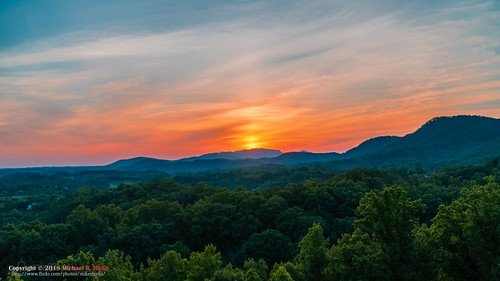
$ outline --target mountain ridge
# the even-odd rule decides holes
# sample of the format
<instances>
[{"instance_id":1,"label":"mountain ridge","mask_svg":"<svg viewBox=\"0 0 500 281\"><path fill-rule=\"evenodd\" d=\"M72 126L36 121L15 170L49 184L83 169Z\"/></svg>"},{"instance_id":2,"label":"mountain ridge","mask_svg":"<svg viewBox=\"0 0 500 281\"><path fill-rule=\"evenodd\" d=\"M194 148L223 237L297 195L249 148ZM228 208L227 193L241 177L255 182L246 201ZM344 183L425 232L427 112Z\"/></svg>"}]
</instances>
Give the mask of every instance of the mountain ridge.
<instances>
[{"instance_id":1,"label":"mountain ridge","mask_svg":"<svg viewBox=\"0 0 500 281\"><path fill-rule=\"evenodd\" d=\"M268 158L277 157L284 153L279 150L272 149L258 148L253 149L249 149L236 151L231 151L219 152L204 154L200 156L197 156L179 159L185 161L203 159L253 159Z\"/></svg>"},{"instance_id":2,"label":"mountain ridge","mask_svg":"<svg viewBox=\"0 0 500 281\"><path fill-rule=\"evenodd\" d=\"M163 166L157 168L170 172L189 171L194 172L232 168L255 166L267 164L288 165L295 165L327 162L339 167L343 165L347 168L358 165L372 167L422 163L428 160L437 166L447 162L467 162L467 159L476 159L475 162L485 158L481 154L500 155L500 119L488 117L471 115L459 115L455 116L445 116L432 118L415 131L402 137L396 136L382 136L369 139L355 147L343 153L330 152L326 153L298 152L286 152L274 157L253 158L249 159L239 158L234 160L227 156L232 152L213 153L176 160L144 160L142 168L136 163L127 168L130 169L154 168L152 161ZM179 164L190 160L191 167L187 164ZM259 149L263 151L282 151L276 150Z\"/></svg>"}]
</instances>

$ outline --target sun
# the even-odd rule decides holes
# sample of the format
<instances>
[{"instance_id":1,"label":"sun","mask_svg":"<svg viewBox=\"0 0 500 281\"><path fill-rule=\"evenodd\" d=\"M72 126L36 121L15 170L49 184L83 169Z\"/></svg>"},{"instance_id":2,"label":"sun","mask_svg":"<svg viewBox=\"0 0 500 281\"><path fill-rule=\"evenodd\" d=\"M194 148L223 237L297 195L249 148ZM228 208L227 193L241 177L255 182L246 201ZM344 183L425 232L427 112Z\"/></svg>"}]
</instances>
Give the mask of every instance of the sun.
<instances>
[{"instance_id":1,"label":"sun","mask_svg":"<svg viewBox=\"0 0 500 281\"><path fill-rule=\"evenodd\" d=\"M268 143L263 142L260 137L251 135L253 136L250 136L243 138L243 147L246 149L251 149L260 148Z\"/></svg>"}]
</instances>

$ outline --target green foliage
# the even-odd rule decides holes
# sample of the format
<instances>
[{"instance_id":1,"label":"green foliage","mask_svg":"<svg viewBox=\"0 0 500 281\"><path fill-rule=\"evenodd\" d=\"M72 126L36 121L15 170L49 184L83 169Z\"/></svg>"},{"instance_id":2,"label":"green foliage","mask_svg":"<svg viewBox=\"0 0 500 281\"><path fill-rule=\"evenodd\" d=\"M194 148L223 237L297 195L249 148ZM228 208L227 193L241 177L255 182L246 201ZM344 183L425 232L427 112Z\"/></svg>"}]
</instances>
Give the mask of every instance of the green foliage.
<instances>
[{"instance_id":1,"label":"green foliage","mask_svg":"<svg viewBox=\"0 0 500 281\"><path fill-rule=\"evenodd\" d=\"M248 280L248 281L253 280L267 280L267 276L268 266L264 260L259 258L258 262L251 258L247 260L246 260L243 267L246 271L245 275Z\"/></svg>"},{"instance_id":2,"label":"green foliage","mask_svg":"<svg viewBox=\"0 0 500 281\"><path fill-rule=\"evenodd\" d=\"M100 266L104 266L110 269L104 276L98 278L98 280L121 281L134 281L134 268L131 262L131 256L125 256L117 250L109 250L104 257L100 257L96 263Z\"/></svg>"},{"instance_id":3,"label":"green foliage","mask_svg":"<svg viewBox=\"0 0 500 281\"><path fill-rule=\"evenodd\" d=\"M328 274L344 280L419 280L423 276L428 276L428 271L433 269L423 268L414 262L422 251L422 245L416 243L417 239L415 237L419 227L418 220L416 216L418 210L424 207L420 200L412 201L403 188L386 188L378 195L372 191L368 192L361 200L356 212L359 217L354 223L355 232L351 235L347 234L338 241L338 245L332 247L329 253L330 264L327 269Z\"/></svg>"},{"instance_id":4,"label":"green foliage","mask_svg":"<svg viewBox=\"0 0 500 281\"><path fill-rule=\"evenodd\" d=\"M381 244L371 239L368 233L362 233L358 230L351 234L345 234L338 241L337 245L332 246L328 253L328 257L329 263L325 271L328 280L389 280L388 270L386 264L387 260L387 256L383 251Z\"/></svg>"},{"instance_id":5,"label":"green foliage","mask_svg":"<svg viewBox=\"0 0 500 281\"><path fill-rule=\"evenodd\" d=\"M237 268L233 268L232 264L228 264L227 266L215 272L213 276L210 280L213 281L246 281L246 277L244 271L241 269Z\"/></svg>"},{"instance_id":6,"label":"green foliage","mask_svg":"<svg viewBox=\"0 0 500 281\"><path fill-rule=\"evenodd\" d=\"M245 279L248 281L255 281L266 280L262 278L261 278L255 269L251 268L247 270L246 269L245 275Z\"/></svg>"},{"instance_id":7,"label":"green foliage","mask_svg":"<svg viewBox=\"0 0 500 281\"><path fill-rule=\"evenodd\" d=\"M107 221L102 218L97 212L85 207L84 205L80 205L72 211L66 218L66 223L71 226L70 232L72 236L70 236L74 243L79 243L83 245L89 245L96 243L98 235L104 231L102 230L107 231L109 227L106 223Z\"/></svg>"},{"instance_id":8,"label":"green foliage","mask_svg":"<svg viewBox=\"0 0 500 281\"><path fill-rule=\"evenodd\" d=\"M22 281L23 279L18 275L12 275L10 272L7 276L7 277L6 281ZM0 279L1 281L1 277Z\"/></svg>"},{"instance_id":9,"label":"green foliage","mask_svg":"<svg viewBox=\"0 0 500 281\"><path fill-rule=\"evenodd\" d=\"M125 220L128 225L137 225L154 222L163 222L161 223L175 222L181 219L183 215L183 211L182 207L179 203L175 202L163 201L158 201L153 199L143 204L137 205L126 211Z\"/></svg>"},{"instance_id":10,"label":"green foliage","mask_svg":"<svg viewBox=\"0 0 500 281\"><path fill-rule=\"evenodd\" d=\"M270 281L294 281L294 280L288 272L284 266L278 266L274 268L273 269L270 274Z\"/></svg>"},{"instance_id":11,"label":"green foliage","mask_svg":"<svg viewBox=\"0 0 500 281\"><path fill-rule=\"evenodd\" d=\"M216 247L211 244L206 246L204 252L193 252L188 263L188 272L186 280L191 281L202 281L206 279L210 279L214 274L222 265L221 256L220 252L216 252Z\"/></svg>"},{"instance_id":12,"label":"green foliage","mask_svg":"<svg viewBox=\"0 0 500 281\"><path fill-rule=\"evenodd\" d=\"M402 188L385 188L380 194L380 196L371 191L362 199L356 212L361 217L355 221L355 229L368 233L375 242L379 243L383 251L387 258L386 262L389 278L394 278L400 280L416 280L415 275L420 269L413 263L416 250L414 246L413 230L418 226L417 211L426 207L420 200L413 201L407 196L407 192Z\"/></svg>"},{"instance_id":13,"label":"green foliage","mask_svg":"<svg viewBox=\"0 0 500 281\"><path fill-rule=\"evenodd\" d=\"M174 251L167 251L158 261L149 259L148 262L149 267L145 271L146 280L151 281L160 281L164 280L181 281L186 280L187 275L188 271L188 261L182 258L180 254Z\"/></svg>"},{"instance_id":14,"label":"green foliage","mask_svg":"<svg viewBox=\"0 0 500 281\"><path fill-rule=\"evenodd\" d=\"M316 281L320 281L325 279L323 271L328 262L326 255L329 244L328 239L325 239L323 233L323 229L320 224L314 223L312 227L308 229L308 233L299 243L300 251L294 261L298 268L303 274L307 280Z\"/></svg>"},{"instance_id":15,"label":"green foliage","mask_svg":"<svg viewBox=\"0 0 500 281\"><path fill-rule=\"evenodd\" d=\"M182 242L184 241L178 241L173 244L168 244L170 245L165 244L161 246L161 252L176 251L174 252L180 253L182 257L189 257L191 253L191 250Z\"/></svg>"},{"instance_id":16,"label":"green foliage","mask_svg":"<svg viewBox=\"0 0 500 281\"><path fill-rule=\"evenodd\" d=\"M246 257L253 258L262 258L269 264L273 264L278 262L290 260L293 256L295 247L289 238L279 231L271 229L268 229L260 233L254 233L250 238L242 244L242 252Z\"/></svg>"},{"instance_id":17,"label":"green foliage","mask_svg":"<svg viewBox=\"0 0 500 281\"><path fill-rule=\"evenodd\" d=\"M120 226L121 226L122 222L122 212L121 208L114 205L114 204L111 204L107 205L103 205L99 206L94 210L95 214L101 218L103 222L104 227L109 227L113 229L115 229Z\"/></svg>"},{"instance_id":18,"label":"green foliage","mask_svg":"<svg viewBox=\"0 0 500 281\"><path fill-rule=\"evenodd\" d=\"M431 228L432 239L436 248L436 258L440 265L439 276L444 279L465 280L494 280L500 278L500 191L499 185L490 177L486 185L463 190L464 196L455 201L449 206L441 206Z\"/></svg>"}]
</instances>

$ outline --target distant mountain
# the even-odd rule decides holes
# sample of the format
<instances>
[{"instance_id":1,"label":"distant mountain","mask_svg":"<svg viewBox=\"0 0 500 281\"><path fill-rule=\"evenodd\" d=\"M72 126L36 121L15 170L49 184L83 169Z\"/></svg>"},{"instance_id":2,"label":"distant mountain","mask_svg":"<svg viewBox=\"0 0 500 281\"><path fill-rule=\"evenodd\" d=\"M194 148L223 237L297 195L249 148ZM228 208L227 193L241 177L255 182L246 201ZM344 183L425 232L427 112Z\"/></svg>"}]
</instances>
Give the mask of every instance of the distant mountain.
<instances>
[{"instance_id":1,"label":"distant mountain","mask_svg":"<svg viewBox=\"0 0 500 281\"><path fill-rule=\"evenodd\" d=\"M315 162L322 162L340 159L340 154L336 153L321 153L299 152L283 153L276 157L252 159L254 158L226 159L221 158L209 159L205 159L202 157L194 157L175 160L163 160L151 158L144 158L140 159L134 158L126 160L120 160L105 167L111 169L136 171L139 170L155 170L167 172L173 174L183 172L190 172L213 171L224 169L241 168L268 164L285 165L301 164ZM129 165L125 165L128 161Z\"/></svg>"},{"instance_id":2,"label":"distant mountain","mask_svg":"<svg viewBox=\"0 0 500 281\"><path fill-rule=\"evenodd\" d=\"M112 163L106 166L105 167L113 169L118 169L134 165L143 161L154 160L158 160L154 158L142 157L134 157L136 158L118 160L118 161Z\"/></svg>"},{"instance_id":3,"label":"distant mountain","mask_svg":"<svg viewBox=\"0 0 500 281\"><path fill-rule=\"evenodd\" d=\"M323 153L301 152L289 152L281 155L275 158L269 160L267 163L272 164L282 164L287 165L304 163L319 162L337 160L342 158L341 154L333 152L329 153Z\"/></svg>"},{"instance_id":4,"label":"distant mountain","mask_svg":"<svg viewBox=\"0 0 500 281\"><path fill-rule=\"evenodd\" d=\"M237 168L242 168L262 165L269 163L268 158L252 159L246 158L248 159L200 159L187 161L183 159L172 161L168 160L150 159L139 162L129 166L120 168L119 170L127 170L131 171L146 170L152 171L154 170L166 172L172 174L176 174L184 172L192 172L215 171Z\"/></svg>"},{"instance_id":5,"label":"distant mountain","mask_svg":"<svg viewBox=\"0 0 500 281\"><path fill-rule=\"evenodd\" d=\"M257 149L252 149L236 151L232 152L222 152L205 154L200 156L181 159L179 160L187 161L191 160L214 159L249 159L270 158L279 156L284 153L279 150L256 148Z\"/></svg>"}]
</instances>

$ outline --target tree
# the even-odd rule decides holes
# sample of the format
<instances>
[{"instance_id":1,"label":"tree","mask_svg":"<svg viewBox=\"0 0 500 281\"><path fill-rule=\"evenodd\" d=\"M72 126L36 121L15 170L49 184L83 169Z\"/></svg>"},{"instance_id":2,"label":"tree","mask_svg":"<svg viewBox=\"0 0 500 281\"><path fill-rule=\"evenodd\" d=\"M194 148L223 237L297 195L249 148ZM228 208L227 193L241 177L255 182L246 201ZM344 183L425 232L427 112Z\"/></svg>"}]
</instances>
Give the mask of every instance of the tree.
<instances>
[{"instance_id":1,"label":"tree","mask_svg":"<svg viewBox=\"0 0 500 281\"><path fill-rule=\"evenodd\" d=\"M295 248L290 239L278 230L268 229L260 233L254 233L249 240L245 241L242 246L242 251L245 257L258 259L263 258L269 265L278 262L290 260L293 256Z\"/></svg>"},{"instance_id":2,"label":"tree","mask_svg":"<svg viewBox=\"0 0 500 281\"><path fill-rule=\"evenodd\" d=\"M146 270L146 279L149 281L160 281L167 280L178 281L182 281L186 280L188 267L188 261L182 258L180 254L174 251L168 251L158 260L153 260L149 259L148 262L149 266Z\"/></svg>"},{"instance_id":3,"label":"tree","mask_svg":"<svg viewBox=\"0 0 500 281\"><path fill-rule=\"evenodd\" d=\"M285 266L276 264L270 274L270 278L269 281L294 281L294 280L290 274L286 269Z\"/></svg>"},{"instance_id":4,"label":"tree","mask_svg":"<svg viewBox=\"0 0 500 281\"><path fill-rule=\"evenodd\" d=\"M102 233L107 227L106 223L96 212L92 212L89 208L87 208L83 205L79 205L67 216L66 220L68 225L70 225L70 235L71 239L74 244L86 245L95 244L97 241L98 235Z\"/></svg>"},{"instance_id":5,"label":"tree","mask_svg":"<svg viewBox=\"0 0 500 281\"><path fill-rule=\"evenodd\" d=\"M131 262L131 256L125 256L117 250L109 250L104 257L100 257L97 262L97 265L102 266L109 268L109 271L103 276L98 278L98 280L121 281L131 281L136 280L133 278L134 274L134 268Z\"/></svg>"},{"instance_id":6,"label":"tree","mask_svg":"<svg viewBox=\"0 0 500 281\"><path fill-rule=\"evenodd\" d=\"M293 242L297 242L304 236L307 234L307 230L313 223L318 222L322 223L326 225L326 223L321 216L313 216L308 212L299 207L293 207L284 211L278 215L276 221L278 222L276 228L287 236L290 237Z\"/></svg>"},{"instance_id":7,"label":"tree","mask_svg":"<svg viewBox=\"0 0 500 281\"><path fill-rule=\"evenodd\" d=\"M259 259L258 261L253 260L255 259L250 258L245 261L243 266L246 271L245 275L248 281L267 280L267 275L268 267L266 263L263 259Z\"/></svg>"},{"instance_id":8,"label":"tree","mask_svg":"<svg viewBox=\"0 0 500 281\"><path fill-rule=\"evenodd\" d=\"M99 206L93 211L103 219L105 225L114 229L122 223L122 212L121 208L116 206L113 204L110 204L106 205L101 205Z\"/></svg>"},{"instance_id":9,"label":"tree","mask_svg":"<svg viewBox=\"0 0 500 281\"><path fill-rule=\"evenodd\" d=\"M210 279L214 274L222 265L221 256L220 252L216 252L216 247L211 244L208 244L203 252L193 252L190 257L188 264L188 268L187 281L204 281L206 277L206 279Z\"/></svg>"},{"instance_id":10,"label":"tree","mask_svg":"<svg viewBox=\"0 0 500 281\"><path fill-rule=\"evenodd\" d=\"M343 234L336 245L332 246L327 255L329 263L325 271L326 276L326 280L371 280L375 281L384 280L388 280L389 275L386 264L387 256L382 250L381 244L370 238L369 234L357 230L352 234Z\"/></svg>"},{"instance_id":11,"label":"tree","mask_svg":"<svg viewBox=\"0 0 500 281\"><path fill-rule=\"evenodd\" d=\"M288 208L286 201L281 197L277 195L274 195L266 201L257 211L257 215L264 224L264 226L271 227L275 225L276 215L280 213Z\"/></svg>"},{"instance_id":12,"label":"tree","mask_svg":"<svg viewBox=\"0 0 500 281\"><path fill-rule=\"evenodd\" d=\"M84 266L84 267L88 266L88 267L93 269L93 265L94 266L98 265L92 253L90 252L86 252L80 251L79 253L75 255L71 255L64 259L58 260L58 264L62 266L70 266L79 267ZM95 276L89 276L84 279L84 280L93 281L97 281L99 277Z\"/></svg>"},{"instance_id":13,"label":"tree","mask_svg":"<svg viewBox=\"0 0 500 281\"><path fill-rule=\"evenodd\" d=\"M327 249L329 244L328 239L325 239L321 225L315 222L312 227L309 228L308 233L299 243L300 251L295 259L295 263L301 272L303 273L307 280L314 281L320 281L325 279L323 271L328 262L326 257Z\"/></svg>"},{"instance_id":14,"label":"tree","mask_svg":"<svg viewBox=\"0 0 500 281\"><path fill-rule=\"evenodd\" d=\"M488 184L484 186L476 186L470 189L464 189L462 192L464 196L456 200L449 206L440 206L439 211L430 230L432 237L433 245L436 249L436 260L440 263L439 276L444 279L463 280L500 280L500 189L490 176Z\"/></svg>"},{"instance_id":15,"label":"tree","mask_svg":"<svg viewBox=\"0 0 500 281\"><path fill-rule=\"evenodd\" d=\"M230 263L225 267L216 271L210 281L246 281L246 279L245 274L243 270L238 268L233 268L232 264Z\"/></svg>"},{"instance_id":16,"label":"tree","mask_svg":"<svg viewBox=\"0 0 500 281\"><path fill-rule=\"evenodd\" d=\"M360 218L354 221L355 228L362 232L368 233L375 242L379 243L387 258L386 264L390 278L400 280L414 280L417 272L421 270L414 262L415 258L415 252L413 232L418 225L418 221L416 215L417 211L422 209L426 206L420 200L412 201L408 196L406 191L402 188L386 188L378 195L372 191L368 192L360 201L359 207L356 209L356 213Z\"/></svg>"}]
</instances>

